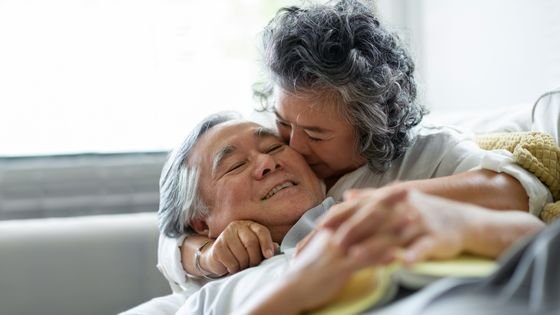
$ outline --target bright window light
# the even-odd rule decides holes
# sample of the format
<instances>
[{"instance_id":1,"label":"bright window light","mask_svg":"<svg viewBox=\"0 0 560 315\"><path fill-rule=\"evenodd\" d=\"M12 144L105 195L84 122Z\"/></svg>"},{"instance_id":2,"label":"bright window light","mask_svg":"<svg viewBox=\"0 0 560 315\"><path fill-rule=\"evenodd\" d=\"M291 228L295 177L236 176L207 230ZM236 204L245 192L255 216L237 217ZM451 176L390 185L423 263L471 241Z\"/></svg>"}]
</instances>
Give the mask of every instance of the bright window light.
<instances>
[{"instance_id":1,"label":"bright window light","mask_svg":"<svg viewBox=\"0 0 560 315\"><path fill-rule=\"evenodd\" d=\"M247 114L255 107L250 85L259 77L257 46L259 32L274 13L285 1L231 0L206 1L202 0L60 0L38 1L2 0L0 4L0 156L97 152L155 151L171 149L196 122L208 114L220 110L237 110Z\"/></svg>"}]
</instances>

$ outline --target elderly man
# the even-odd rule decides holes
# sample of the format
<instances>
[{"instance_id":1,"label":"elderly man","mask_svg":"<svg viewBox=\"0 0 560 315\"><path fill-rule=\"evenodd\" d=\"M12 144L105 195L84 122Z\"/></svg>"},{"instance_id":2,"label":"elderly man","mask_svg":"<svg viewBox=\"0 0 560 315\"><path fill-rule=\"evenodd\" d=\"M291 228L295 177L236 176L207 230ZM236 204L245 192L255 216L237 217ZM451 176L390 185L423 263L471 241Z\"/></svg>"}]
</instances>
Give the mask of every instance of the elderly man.
<instances>
[{"instance_id":1,"label":"elderly man","mask_svg":"<svg viewBox=\"0 0 560 315\"><path fill-rule=\"evenodd\" d=\"M249 220L270 231L271 241L281 244L280 251L291 253L297 242L312 230L315 219L326 211L334 202L331 198L325 200L324 187L300 154L293 150L271 131L257 124L239 120L235 114L217 114L209 117L200 123L172 155L164 168L160 184L161 188L160 212L161 230L170 237L192 232L216 239L231 223ZM288 255L279 255L268 262L248 271L254 285L260 285L261 281L254 281L255 277L268 278L270 269L285 268ZM215 290L226 293L236 282L247 278L234 276L232 282L214 285L211 295L219 294ZM228 313L227 303L216 303L213 308L216 313ZM194 304L204 305L203 299L194 299ZM195 264L200 269L199 255Z\"/></svg>"},{"instance_id":2,"label":"elderly man","mask_svg":"<svg viewBox=\"0 0 560 315\"><path fill-rule=\"evenodd\" d=\"M313 230L315 220L333 204L332 199L325 199L324 188L301 156L286 145L272 132L255 123L239 120L237 116L229 114L212 115L200 123L170 157L162 173L160 210L161 228L169 237L192 232L216 239L233 222L252 222L269 230L271 241L281 243L279 254L256 267L208 284L188 298L179 313L209 313L226 314L241 306L252 306L266 314L273 307L281 307L284 313L296 313L322 305L336 294L353 271L366 265L368 261L360 251L350 251L336 240L336 233L320 233L290 268L288 263L297 242ZM465 250L477 253L486 253L486 249L493 244L497 249L495 253L501 252L519 237L539 229L542 225L530 214L518 212L502 212L497 216L493 211L421 195L410 196L405 192L371 200L379 209L378 233L384 242L378 247L382 251L414 244L415 239L428 237L435 245L432 250L446 252L448 257ZM186 297L186 293L170 303L153 302L150 309L133 309L127 314L156 313L154 308L165 309L172 315ZM479 242L481 229L488 231L488 241ZM411 214L417 219L413 222L404 222L398 218L410 218ZM195 255L194 265L200 269L200 255ZM405 233L394 233L404 227L412 227ZM447 229L449 223L455 224L453 229ZM256 290L262 294L254 300ZM350 244L355 250L360 244Z\"/></svg>"}]
</instances>

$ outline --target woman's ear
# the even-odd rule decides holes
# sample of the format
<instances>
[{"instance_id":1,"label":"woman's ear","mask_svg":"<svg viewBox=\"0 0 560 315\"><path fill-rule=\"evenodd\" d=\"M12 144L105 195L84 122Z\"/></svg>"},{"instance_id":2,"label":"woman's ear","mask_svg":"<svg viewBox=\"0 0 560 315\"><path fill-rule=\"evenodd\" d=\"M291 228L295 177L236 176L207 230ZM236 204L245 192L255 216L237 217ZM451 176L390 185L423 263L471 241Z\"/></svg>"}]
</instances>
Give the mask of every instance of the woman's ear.
<instances>
[{"instance_id":1,"label":"woman's ear","mask_svg":"<svg viewBox=\"0 0 560 315\"><path fill-rule=\"evenodd\" d=\"M206 235L207 237L209 233L209 229L205 219L203 219L195 218L190 221L190 225L197 234Z\"/></svg>"}]
</instances>

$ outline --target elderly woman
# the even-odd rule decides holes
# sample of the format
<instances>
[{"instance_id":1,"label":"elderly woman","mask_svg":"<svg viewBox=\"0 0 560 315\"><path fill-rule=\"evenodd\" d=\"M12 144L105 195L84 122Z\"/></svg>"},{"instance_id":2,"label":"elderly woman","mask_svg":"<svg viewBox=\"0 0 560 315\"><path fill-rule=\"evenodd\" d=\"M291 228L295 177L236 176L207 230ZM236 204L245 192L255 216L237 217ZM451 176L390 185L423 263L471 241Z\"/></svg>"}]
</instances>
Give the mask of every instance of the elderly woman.
<instances>
[{"instance_id":1,"label":"elderly woman","mask_svg":"<svg viewBox=\"0 0 560 315\"><path fill-rule=\"evenodd\" d=\"M513 163L511 156L503 152L486 152L478 148L470 136L448 127L432 127L419 125L426 110L416 102L416 85L413 74L414 63L395 35L387 31L380 23L368 2L342 0L334 3L285 8L279 11L265 29L263 35L264 61L269 77L268 82L257 87L256 94L262 98L264 108L274 112L278 132L291 147L302 154L315 173L324 181L328 195L340 201L349 188L378 188L356 195L346 194L354 200L337 207L322 220L322 226L343 231L342 245L363 243L362 249L371 263L378 263L385 259L384 254L374 250L377 245L372 228L380 224L375 210L380 199L394 189L414 189L435 195L494 209L521 209L537 215L551 194L536 178ZM230 226L215 240L197 236L168 238L162 237L160 245L159 267L178 289L186 283L186 275L214 277L236 272L247 267L256 265L273 254L274 246L266 229L256 228L254 224L237 223ZM196 251L200 253L200 264L195 268L193 260ZM424 250L421 259L433 256L430 250Z\"/></svg>"}]
</instances>

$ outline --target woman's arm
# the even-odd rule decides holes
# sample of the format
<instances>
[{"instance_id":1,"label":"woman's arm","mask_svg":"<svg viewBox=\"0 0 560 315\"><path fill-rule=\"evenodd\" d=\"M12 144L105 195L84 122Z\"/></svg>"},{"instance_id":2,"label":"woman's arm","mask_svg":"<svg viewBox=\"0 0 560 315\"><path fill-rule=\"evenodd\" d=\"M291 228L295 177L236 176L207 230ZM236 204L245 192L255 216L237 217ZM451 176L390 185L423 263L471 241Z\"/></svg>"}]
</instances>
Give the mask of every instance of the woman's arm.
<instances>
[{"instance_id":1,"label":"woman's arm","mask_svg":"<svg viewBox=\"0 0 560 315\"><path fill-rule=\"evenodd\" d=\"M404 249L405 263L431 258L450 258L464 251L495 258L512 245L515 241L544 227L543 223L528 213L517 211L503 211L499 212L473 205L427 195L419 192L402 189L389 190L382 194L378 190L366 189L348 193L346 202L334 206L318 225L322 227L336 230L338 240L343 247L350 251L350 256L363 262L376 263L385 263L395 258Z\"/></svg>"},{"instance_id":2,"label":"woman's arm","mask_svg":"<svg viewBox=\"0 0 560 315\"><path fill-rule=\"evenodd\" d=\"M497 173L493 171L480 169L437 178L401 182L379 189L414 189L429 194L457 201L471 203L483 207L499 210L509 210L513 209L527 211L529 206L529 200L526 191L517 179L505 173Z\"/></svg>"}]
</instances>

